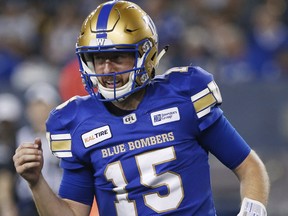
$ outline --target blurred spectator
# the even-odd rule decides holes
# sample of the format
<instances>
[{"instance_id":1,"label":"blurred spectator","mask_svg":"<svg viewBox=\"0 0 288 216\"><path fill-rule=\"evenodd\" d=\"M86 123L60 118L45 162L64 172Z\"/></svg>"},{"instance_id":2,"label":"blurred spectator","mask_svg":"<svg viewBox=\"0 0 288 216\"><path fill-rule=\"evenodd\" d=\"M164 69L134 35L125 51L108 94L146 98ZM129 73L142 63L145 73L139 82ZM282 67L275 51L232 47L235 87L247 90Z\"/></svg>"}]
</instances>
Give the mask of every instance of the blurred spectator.
<instances>
[{"instance_id":1,"label":"blurred spectator","mask_svg":"<svg viewBox=\"0 0 288 216\"><path fill-rule=\"evenodd\" d=\"M32 4L28 6L26 1L1 1L0 18L0 36L1 40L0 45L0 81L5 82L9 81L11 76L13 72L14 67L18 65L23 59L27 58L30 54L34 52L37 45L38 29L38 24L39 20L37 14L37 9L36 11Z\"/></svg>"},{"instance_id":2,"label":"blurred spectator","mask_svg":"<svg viewBox=\"0 0 288 216\"><path fill-rule=\"evenodd\" d=\"M19 145L23 142L33 140L37 137L41 138L44 157L45 158L43 170L43 174L45 177L48 183L55 192L58 192L58 188L61 180L62 172L59 166L59 162L57 158L51 154L48 143L46 137L46 133L45 122L49 113L59 102L59 96L57 92L54 87L46 83L37 83L28 88L25 94L25 113L27 124L20 129L17 133L17 144ZM21 216L37 216L38 214L32 199L31 193L25 180L19 177L16 186L17 195L18 199L18 206L21 211Z\"/></svg>"},{"instance_id":3,"label":"blurred spectator","mask_svg":"<svg viewBox=\"0 0 288 216\"><path fill-rule=\"evenodd\" d=\"M277 53L283 46L287 47L288 41L288 30L287 25L281 21L279 13L267 5L263 4L256 7L253 14L251 18L251 28L249 40L249 49L248 60L253 68L254 72L258 79L269 80L273 80L278 79L281 75L277 64L276 66L274 60Z\"/></svg>"},{"instance_id":4,"label":"blurred spectator","mask_svg":"<svg viewBox=\"0 0 288 216\"><path fill-rule=\"evenodd\" d=\"M22 62L15 67L13 74L11 77L11 87L16 90L22 92L30 86L38 82L46 82L52 84L58 83L57 82L58 76L58 69L54 66L50 64L48 64L45 60L40 57L33 56L35 57L31 58L30 58Z\"/></svg>"},{"instance_id":5,"label":"blurred spectator","mask_svg":"<svg viewBox=\"0 0 288 216\"><path fill-rule=\"evenodd\" d=\"M0 216L17 216L17 211L15 199L14 183L15 175L15 170L14 172L12 157L15 151L15 137L16 131L18 127L18 120L20 119L21 111L21 104L18 98L12 94L8 93L2 93L0 96L0 193Z\"/></svg>"},{"instance_id":6,"label":"blurred spectator","mask_svg":"<svg viewBox=\"0 0 288 216\"><path fill-rule=\"evenodd\" d=\"M0 71L0 84L2 85L8 82L10 82L10 78L14 68L21 62L21 58L14 53L13 50L9 50L2 47L1 48L1 43L0 45L0 66L1 64Z\"/></svg>"},{"instance_id":7,"label":"blurred spectator","mask_svg":"<svg viewBox=\"0 0 288 216\"><path fill-rule=\"evenodd\" d=\"M59 2L54 13L55 13L45 24L42 34L43 38L41 49L43 56L52 64L62 67L70 60L75 57L75 44L79 31L82 21L78 15L78 4L64 3ZM62 12L65 11L65 13Z\"/></svg>"},{"instance_id":8,"label":"blurred spectator","mask_svg":"<svg viewBox=\"0 0 288 216\"><path fill-rule=\"evenodd\" d=\"M251 81L255 79L251 67L247 61L247 43L246 38L242 30L237 25L230 23L216 22L214 26L210 30L210 34L214 36L212 52L216 60L217 70L216 72L218 76L219 81L232 84L239 82L247 82Z\"/></svg>"}]
</instances>

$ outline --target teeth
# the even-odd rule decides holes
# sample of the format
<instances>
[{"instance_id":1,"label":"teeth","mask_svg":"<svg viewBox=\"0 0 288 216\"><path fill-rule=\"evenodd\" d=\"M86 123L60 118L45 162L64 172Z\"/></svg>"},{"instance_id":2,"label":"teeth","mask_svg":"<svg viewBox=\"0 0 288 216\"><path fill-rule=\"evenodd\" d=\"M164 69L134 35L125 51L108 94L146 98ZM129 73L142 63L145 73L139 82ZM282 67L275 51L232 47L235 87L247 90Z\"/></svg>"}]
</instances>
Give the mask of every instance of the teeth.
<instances>
[{"instance_id":1,"label":"teeth","mask_svg":"<svg viewBox=\"0 0 288 216\"><path fill-rule=\"evenodd\" d=\"M114 84L114 81L106 81L107 84ZM116 84L120 82L118 81L115 82Z\"/></svg>"},{"instance_id":2,"label":"teeth","mask_svg":"<svg viewBox=\"0 0 288 216\"><path fill-rule=\"evenodd\" d=\"M112 80L108 80L106 81L105 82L106 87L110 88L114 88L118 86L120 82L121 81L115 81L115 84L113 80L111 81Z\"/></svg>"}]
</instances>

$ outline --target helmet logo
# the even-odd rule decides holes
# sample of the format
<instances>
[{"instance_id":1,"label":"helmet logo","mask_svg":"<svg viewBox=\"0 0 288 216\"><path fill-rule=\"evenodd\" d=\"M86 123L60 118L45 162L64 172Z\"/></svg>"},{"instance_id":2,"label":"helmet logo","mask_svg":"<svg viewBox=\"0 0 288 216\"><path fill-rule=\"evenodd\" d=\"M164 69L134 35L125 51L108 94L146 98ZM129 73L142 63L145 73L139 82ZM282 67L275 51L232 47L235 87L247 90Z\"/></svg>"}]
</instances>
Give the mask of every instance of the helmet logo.
<instances>
[{"instance_id":1,"label":"helmet logo","mask_svg":"<svg viewBox=\"0 0 288 216\"><path fill-rule=\"evenodd\" d=\"M142 83L146 82L149 78L148 74L146 73L144 74L140 77L141 84Z\"/></svg>"},{"instance_id":2,"label":"helmet logo","mask_svg":"<svg viewBox=\"0 0 288 216\"><path fill-rule=\"evenodd\" d=\"M111 40L109 39L101 38L98 38L90 40L90 42L89 46L98 46L111 45L113 44Z\"/></svg>"},{"instance_id":3,"label":"helmet logo","mask_svg":"<svg viewBox=\"0 0 288 216\"><path fill-rule=\"evenodd\" d=\"M146 41L142 46L142 49L144 53L148 51L152 46L151 42L150 41Z\"/></svg>"}]
</instances>

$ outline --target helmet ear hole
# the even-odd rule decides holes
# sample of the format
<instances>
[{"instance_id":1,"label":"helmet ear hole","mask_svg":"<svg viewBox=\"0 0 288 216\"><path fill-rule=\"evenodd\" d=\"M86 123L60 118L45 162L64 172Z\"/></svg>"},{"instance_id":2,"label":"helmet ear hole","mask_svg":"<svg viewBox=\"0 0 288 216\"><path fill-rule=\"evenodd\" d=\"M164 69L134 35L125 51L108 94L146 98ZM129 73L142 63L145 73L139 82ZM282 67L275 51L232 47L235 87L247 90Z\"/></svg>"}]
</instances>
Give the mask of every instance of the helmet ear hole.
<instances>
[{"instance_id":1,"label":"helmet ear hole","mask_svg":"<svg viewBox=\"0 0 288 216\"><path fill-rule=\"evenodd\" d=\"M151 78L152 80L155 76L156 72L155 73L155 68L153 68L151 72Z\"/></svg>"},{"instance_id":2,"label":"helmet ear hole","mask_svg":"<svg viewBox=\"0 0 288 216\"><path fill-rule=\"evenodd\" d=\"M153 62L156 56L156 51L151 58L151 59Z\"/></svg>"}]
</instances>

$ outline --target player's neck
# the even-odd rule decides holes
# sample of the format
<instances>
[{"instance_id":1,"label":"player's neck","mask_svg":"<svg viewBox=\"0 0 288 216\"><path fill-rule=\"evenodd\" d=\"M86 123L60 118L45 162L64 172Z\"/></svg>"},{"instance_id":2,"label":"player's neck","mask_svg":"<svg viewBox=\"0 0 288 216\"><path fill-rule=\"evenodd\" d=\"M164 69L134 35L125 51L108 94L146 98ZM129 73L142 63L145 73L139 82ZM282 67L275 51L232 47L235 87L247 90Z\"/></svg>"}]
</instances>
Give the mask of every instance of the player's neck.
<instances>
[{"instance_id":1,"label":"player's neck","mask_svg":"<svg viewBox=\"0 0 288 216\"><path fill-rule=\"evenodd\" d=\"M115 106L123 110L133 110L137 109L138 106L142 100L145 94L145 88L142 89L134 93L128 97L124 100L120 102L118 101L112 102Z\"/></svg>"}]
</instances>

